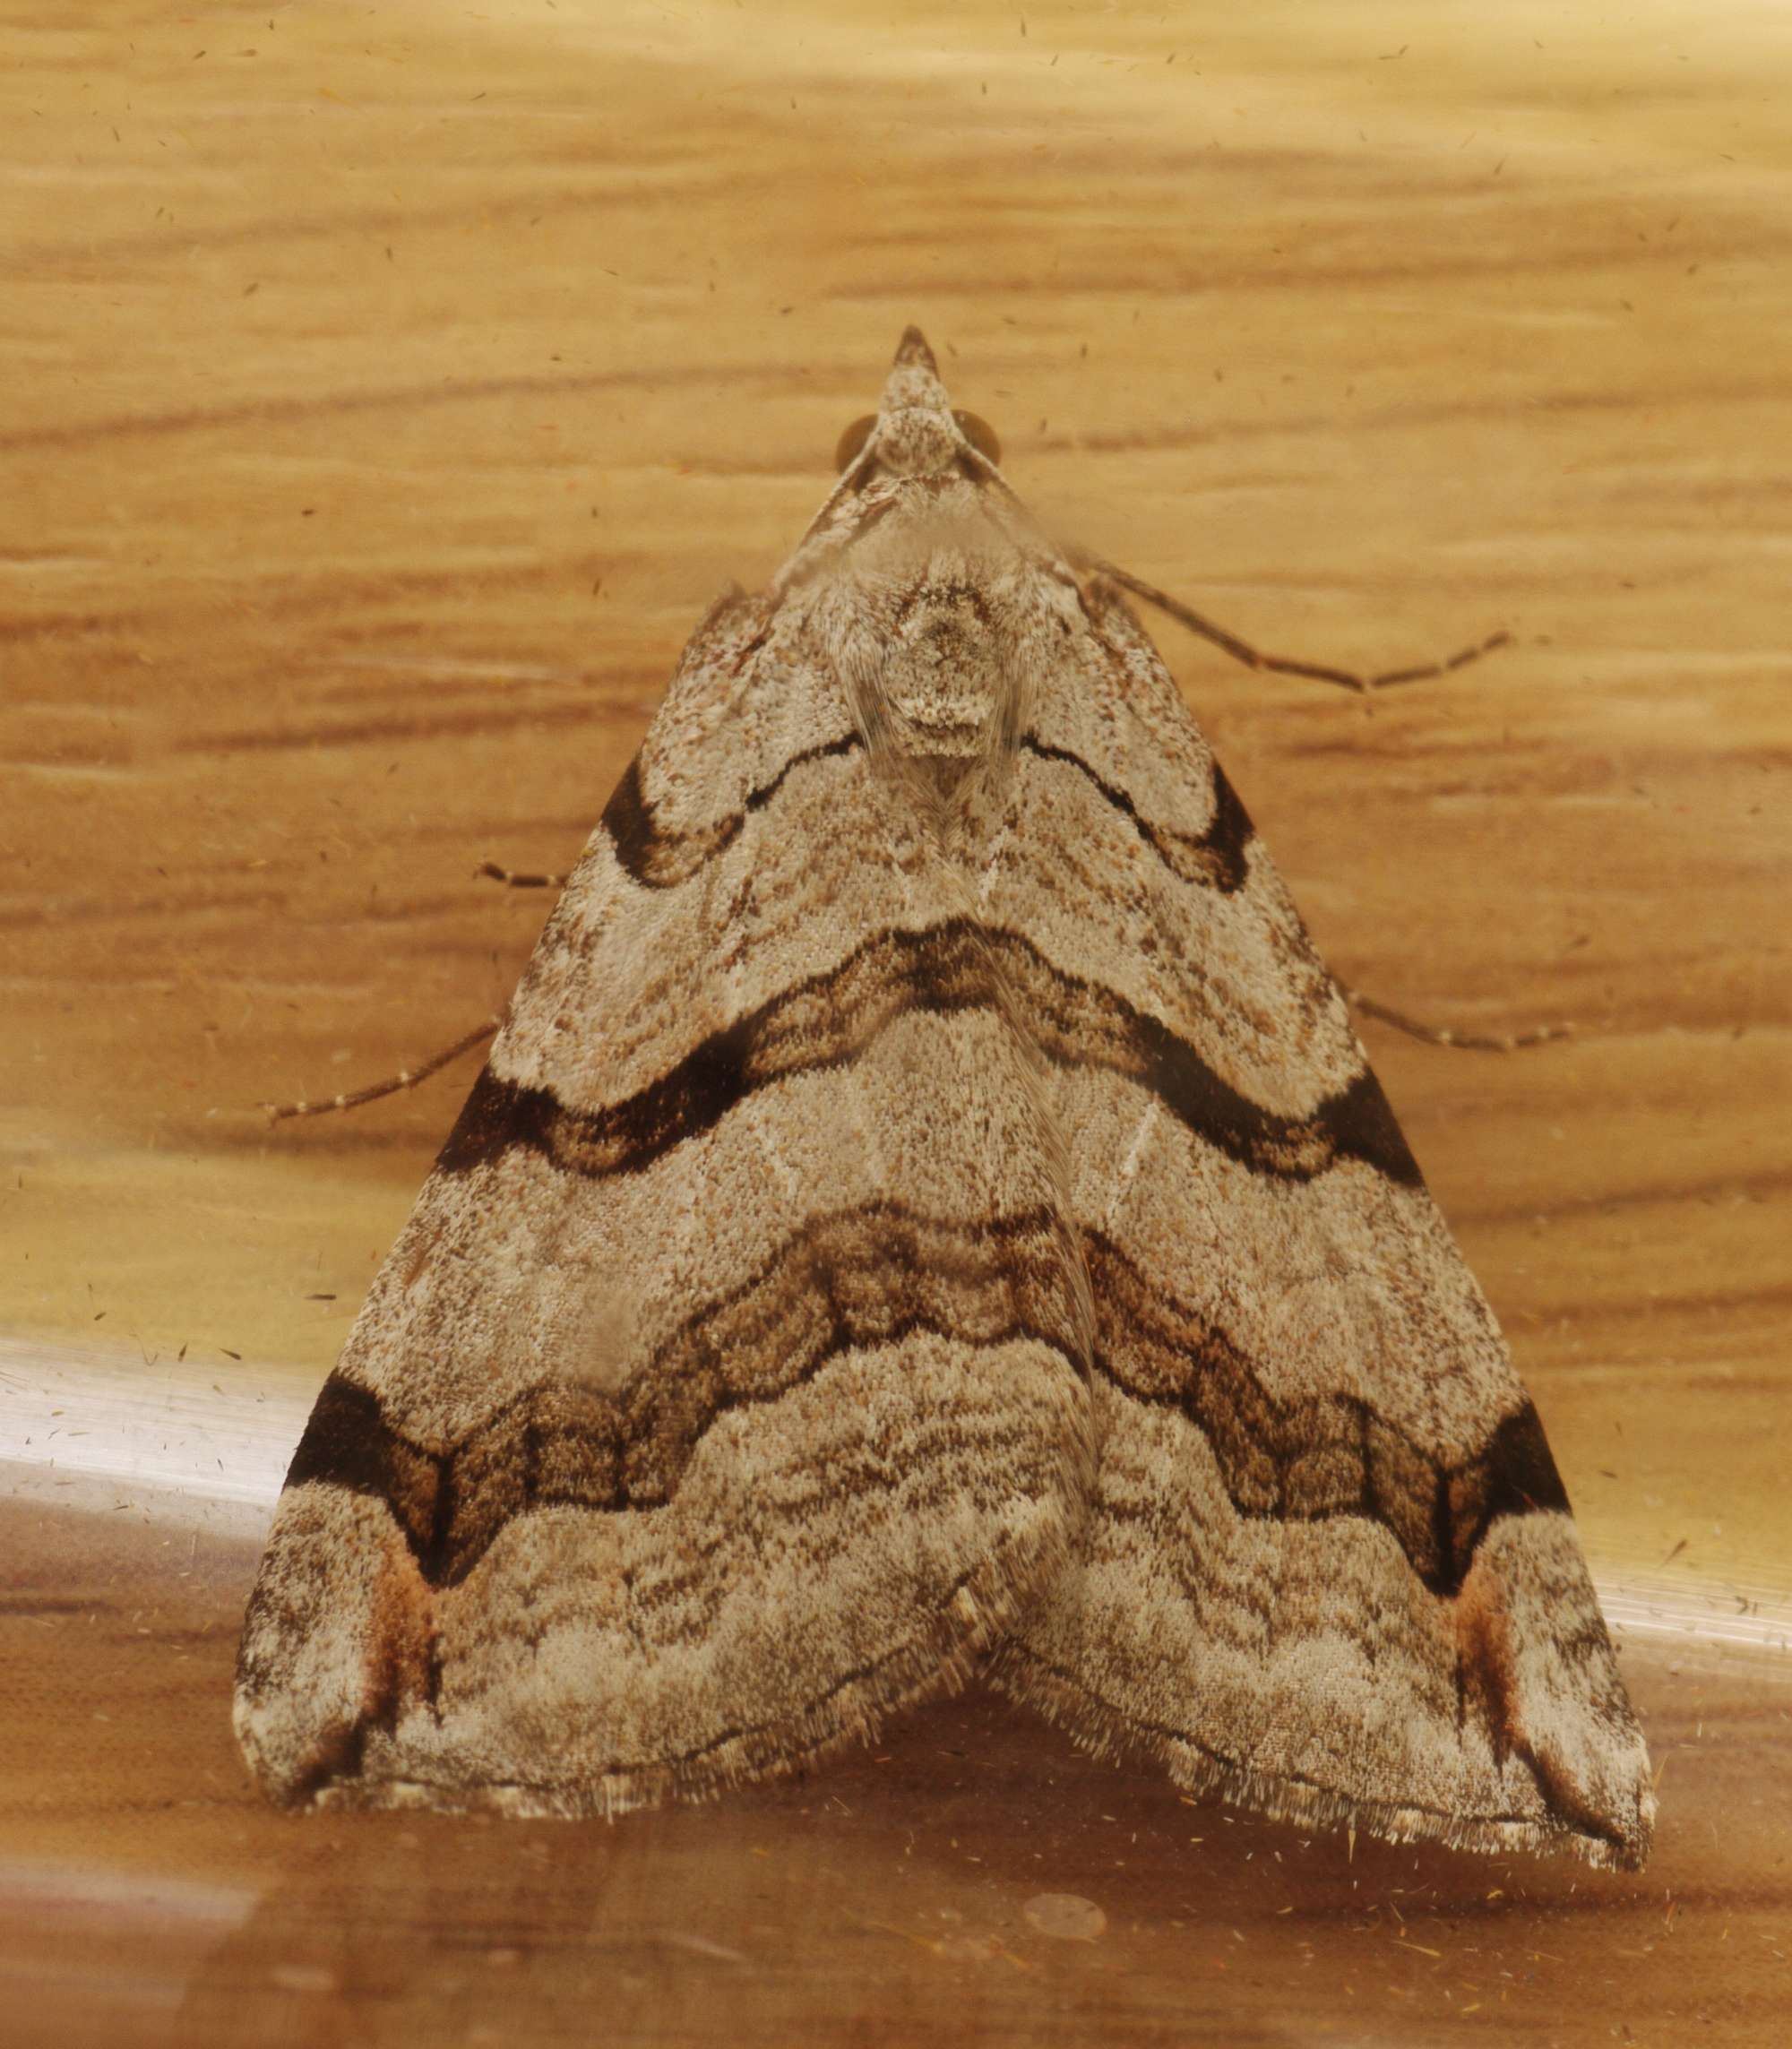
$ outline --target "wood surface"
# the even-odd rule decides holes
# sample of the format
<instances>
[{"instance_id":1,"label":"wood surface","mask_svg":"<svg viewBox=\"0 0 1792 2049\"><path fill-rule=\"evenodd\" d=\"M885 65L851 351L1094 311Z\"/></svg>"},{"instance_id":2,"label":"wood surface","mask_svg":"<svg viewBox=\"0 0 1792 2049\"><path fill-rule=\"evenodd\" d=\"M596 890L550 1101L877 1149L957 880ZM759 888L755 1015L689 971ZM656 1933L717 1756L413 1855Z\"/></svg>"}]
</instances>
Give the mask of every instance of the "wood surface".
<instances>
[{"instance_id":1,"label":"wood surface","mask_svg":"<svg viewBox=\"0 0 1792 2049\"><path fill-rule=\"evenodd\" d=\"M610 1L174 8L116 3L7 13L0 80L0 1976L9 2042L1645 2043L1773 2040L1792 2007L1792 1517L1783 1480L1792 1372L1792 802L1787 647L1791 16L1769 5L1116 7ZM1167 624L1158 636L1340 974L1401 1008L1473 1029L1573 1019L1573 1040L1509 1058L1445 1052L1366 1027L1372 1055L1546 1417L1662 1778L1657 1856L1640 1878L1302 1836L1185 1803L1152 1774L1096 1766L1011 1707L976 1696L892 1724L881 1748L796 1785L607 1828L278 1817L258 1804L229 1738L228 1676L259 1530L297 1425L471 1078L471 1064L355 1117L269 1130L257 1102L355 1086L426 1056L503 1002L547 905L474 879L478 863L562 867L575 855L710 598L766 575L799 534L906 322L927 331L955 395L1003 435L1009 480L1062 529L1273 650L1369 667L1426 658L1503 625L1513 644L1475 672L1371 703L1245 672Z\"/></svg>"}]
</instances>

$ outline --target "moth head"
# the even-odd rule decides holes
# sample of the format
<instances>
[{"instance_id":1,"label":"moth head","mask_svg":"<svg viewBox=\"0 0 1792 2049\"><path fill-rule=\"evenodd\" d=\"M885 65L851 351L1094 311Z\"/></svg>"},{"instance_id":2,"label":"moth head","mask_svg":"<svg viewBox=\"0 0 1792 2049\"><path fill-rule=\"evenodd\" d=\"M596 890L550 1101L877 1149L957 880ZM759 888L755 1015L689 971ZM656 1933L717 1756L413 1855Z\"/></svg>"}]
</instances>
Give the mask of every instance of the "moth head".
<instances>
[{"instance_id":1,"label":"moth head","mask_svg":"<svg viewBox=\"0 0 1792 2049\"><path fill-rule=\"evenodd\" d=\"M992 466L1000 467L1001 445L995 429L982 417L965 409L952 409L951 416L965 443ZM842 474L858 460L880 421L880 415L865 415L853 422L843 431L835 451L834 468Z\"/></svg>"},{"instance_id":2,"label":"moth head","mask_svg":"<svg viewBox=\"0 0 1792 2049\"><path fill-rule=\"evenodd\" d=\"M1000 443L993 428L978 415L951 407L930 348L916 327L904 331L876 413L855 420L841 435L835 455L836 470L844 474L869 458L868 467L899 476L931 476L960 470L978 478L986 466L1000 465Z\"/></svg>"}]
</instances>

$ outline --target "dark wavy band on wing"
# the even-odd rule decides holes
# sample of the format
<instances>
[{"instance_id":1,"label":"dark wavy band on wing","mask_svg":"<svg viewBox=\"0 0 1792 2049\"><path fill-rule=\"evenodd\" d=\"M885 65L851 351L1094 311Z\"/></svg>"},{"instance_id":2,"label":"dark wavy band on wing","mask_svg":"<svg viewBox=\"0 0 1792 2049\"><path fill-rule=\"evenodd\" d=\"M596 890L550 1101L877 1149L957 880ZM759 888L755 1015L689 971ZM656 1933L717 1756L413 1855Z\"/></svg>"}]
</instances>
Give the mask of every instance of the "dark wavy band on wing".
<instances>
[{"instance_id":1,"label":"dark wavy band on wing","mask_svg":"<svg viewBox=\"0 0 1792 2049\"><path fill-rule=\"evenodd\" d=\"M1417 1575L1434 1594L1453 1595L1460 1588L1485 1531L1500 1516L1568 1509L1567 1498L1535 1409L1528 1399L1499 1423L1478 1454L1452 1466L1432 1456L1361 1398L1341 1392L1279 1401L1267 1390L1254 1362L1219 1329L1149 1279L1108 1238L1091 1231L1083 1241L1098 1316L1097 1365L1103 1376L1138 1401L1180 1409L1208 1440L1232 1505L1242 1514L1281 1520L1314 1520L1350 1514L1380 1522L1394 1535Z\"/></svg>"},{"instance_id":2,"label":"dark wavy band on wing","mask_svg":"<svg viewBox=\"0 0 1792 2049\"><path fill-rule=\"evenodd\" d=\"M1217 762L1211 764L1212 812L1207 825L1200 833L1186 833L1152 823L1142 815L1127 791L1104 779L1091 765L1072 751L1044 742L1031 733L1022 737L1021 749L1042 760L1064 763L1081 772L1109 805L1128 818L1142 839L1173 874L1185 882L1205 885L1222 894L1236 893L1248 874L1248 851L1254 831L1249 816Z\"/></svg>"},{"instance_id":3,"label":"dark wavy band on wing","mask_svg":"<svg viewBox=\"0 0 1792 2049\"><path fill-rule=\"evenodd\" d=\"M863 743L856 732L794 753L771 779L747 792L741 809L698 829L681 833L660 828L643 790L641 754L635 754L607 805L600 821L625 870L640 884L656 890L671 888L688 879L731 844L743 829L747 816L769 804L793 771L815 761L841 757L857 750Z\"/></svg>"},{"instance_id":4,"label":"dark wavy band on wing","mask_svg":"<svg viewBox=\"0 0 1792 2049\"><path fill-rule=\"evenodd\" d=\"M1058 1351L1071 1372L1082 1373L1073 1253L1046 1212L978 1224L945 1225L883 1203L814 1220L742 1287L691 1317L621 1389L608 1392L560 1379L516 1398L448 1451L435 1454L391 1427L375 1394L334 1373L321 1392L286 1482L323 1481L383 1500L402 1528L426 1580L439 1587L464 1580L507 1520L533 1508L558 1505L607 1511L659 1507L672 1498L698 1446L719 1419L746 1407L775 1401L812 1380L843 1352L891 1344L924 1330L982 1347L1029 1339Z\"/></svg>"},{"instance_id":5,"label":"dark wavy band on wing","mask_svg":"<svg viewBox=\"0 0 1792 2049\"><path fill-rule=\"evenodd\" d=\"M645 792L641 754L632 760L605 808L600 820L622 866L639 884L657 891L675 887L695 874L737 839L748 816L770 805L793 771L817 761L841 758L862 748L861 736L856 731L792 754L773 777L747 792L740 808L701 827L679 832L659 825ZM1038 759L1064 765L1081 774L1107 803L1127 818L1145 843L1180 880L1234 894L1246 878L1253 829L1248 815L1217 762L1212 767L1212 814L1200 833L1185 833L1144 819L1126 790L1109 781L1075 753L1028 734L1020 745Z\"/></svg>"},{"instance_id":6,"label":"dark wavy band on wing","mask_svg":"<svg viewBox=\"0 0 1792 2049\"><path fill-rule=\"evenodd\" d=\"M692 1317L624 1387L611 1394L559 1381L530 1390L444 1452L431 1452L392 1427L374 1393L334 1374L319 1397L286 1483L323 1482L384 1501L433 1586L464 1580L509 1519L538 1507L569 1506L597 1511L656 1508L672 1498L700 1442L720 1418L808 1383L844 1350L887 1344L924 1330L983 1347L1026 1338L1054 1347L1078 1371L1074 1313L1064 1244L1045 1213L982 1224L946 1224L884 1204L813 1221L742 1287ZM1503 1420L1477 1455L1452 1465L1439 1461L1359 1399L1340 1394L1279 1403L1228 1336L1150 1286L1123 1253L1098 1234L1086 1234L1083 1246L1098 1310L1096 1370L1133 1399L1179 1409L1204 1433L1232 1504L1244 1516L1312 1520L1356 1516L1386 1527L1432 1592L1454 1595L1495 1520L1568 1506L1534 1409L1527 1403Z\"/></svg>"},{"instance_id":7,"label":"dark wavy band on wing","mask_svg":"<svg viewBox=\"0 0 1792 2049\"><path fill-rule=\"evenodd\" d=\"M514 1149L532 1149L566 1171L596 1177L641 1169L690 1136L710 1130L756 1089L792 1075L849 1064L900 1015L1012 1007L1047 1056L1063 1066L1098 1068L1127 1077L1152 1091L1176 1117L1224 1154L1263 1175L1311 1180L1344 1158L1361 1159L1397 1184L1418 1185L1421 1175L1377 1082L1366 1070L1302 1117L1267 1109L1226 1081L1166 1024L1107 989L1057 969L1020 935L956 919L922 932L889 930L865 943L834 969L800 983L704 1039L652 1082L625 1100L592 1112L568 1108L549 1090L482 1072L437 1163L441 1172L462 1173Z\"/></svg>"}]
</instances>

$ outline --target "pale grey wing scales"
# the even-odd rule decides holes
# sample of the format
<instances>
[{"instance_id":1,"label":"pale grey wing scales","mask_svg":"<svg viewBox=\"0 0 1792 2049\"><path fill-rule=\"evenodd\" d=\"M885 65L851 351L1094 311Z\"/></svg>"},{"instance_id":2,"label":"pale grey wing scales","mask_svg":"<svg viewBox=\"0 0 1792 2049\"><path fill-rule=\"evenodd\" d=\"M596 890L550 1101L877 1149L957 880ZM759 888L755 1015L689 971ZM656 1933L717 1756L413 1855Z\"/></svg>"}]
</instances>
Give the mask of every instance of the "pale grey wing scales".
<instances>
[{"instance_id":1,"label":"pale grey wing scales","mask_svg":"<svg viewBox=\"0 0 1792 2049\"><path fill-rule=\"evenodd\" d=\"M1037 1086L943 863L874 768L798 602L729 601L707 621L546 930L483 1073L317 1404L283 1493L244 1631L236 1716L245 1750L275 1797L571 1812L620 1808L798 1763L870 1727L884 1708L961 1678L1069 1551L1088 1470L1087 1302Z\"/></svg>"},{"instance_id":2,"label":"pale grey wing scales","mask_svg":"<svg viewBox=\"0 0 1792 2049\"><path fill-rule=\"evenodd\" d=\"M1486 1303L1450 1237L1279 877L1146 636L1116 593L1094 585L1071 648L1044 667L1004 830L990 839L978 898L1030 997L1072 1152L1073 1198L1096 1302L1098 1476L1080 1563L1030 1609L1003 1658L1002 1679L1096 1748L1143 1747L1190 1787L1213 1787L1270 1813L1493 1848L1565 1843L1598 1862L1640 1862L1654 1812L1646 1759L1546 1441Z\"/></svg>"}]
</instances>

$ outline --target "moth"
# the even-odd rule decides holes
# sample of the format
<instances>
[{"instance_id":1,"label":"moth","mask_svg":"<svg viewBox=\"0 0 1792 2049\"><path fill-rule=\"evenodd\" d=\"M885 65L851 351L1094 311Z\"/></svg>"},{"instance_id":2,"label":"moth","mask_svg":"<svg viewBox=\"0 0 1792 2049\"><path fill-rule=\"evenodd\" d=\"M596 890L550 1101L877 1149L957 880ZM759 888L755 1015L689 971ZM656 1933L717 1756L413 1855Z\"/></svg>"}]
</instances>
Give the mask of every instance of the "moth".
<instances>
[{"instance_id":1,"label":"moth","mask_svg":"<svg viewBox=\"0 0 1792 2049\"><path fill-rule=\"evenodd\" d=\"M1600 1864L1641 1865L1654 1819L1648 1762L1541 1425L1275 868L1110 569L1057 547L1007 486L991 430L952 408L924 338L911 328L817 518L763 593L728 592L707 613L547 925L470 1096L315 1405L279 1502L240 1644L235 1726L255 1774L276 1802L605 1815L811 1764L906 1705L981 1677L1038 1708L1090 1750L1154 1759L1177 1785L1288 1820L1495 1851L1567 1847Z\"/></svg>"}]
</instances>

